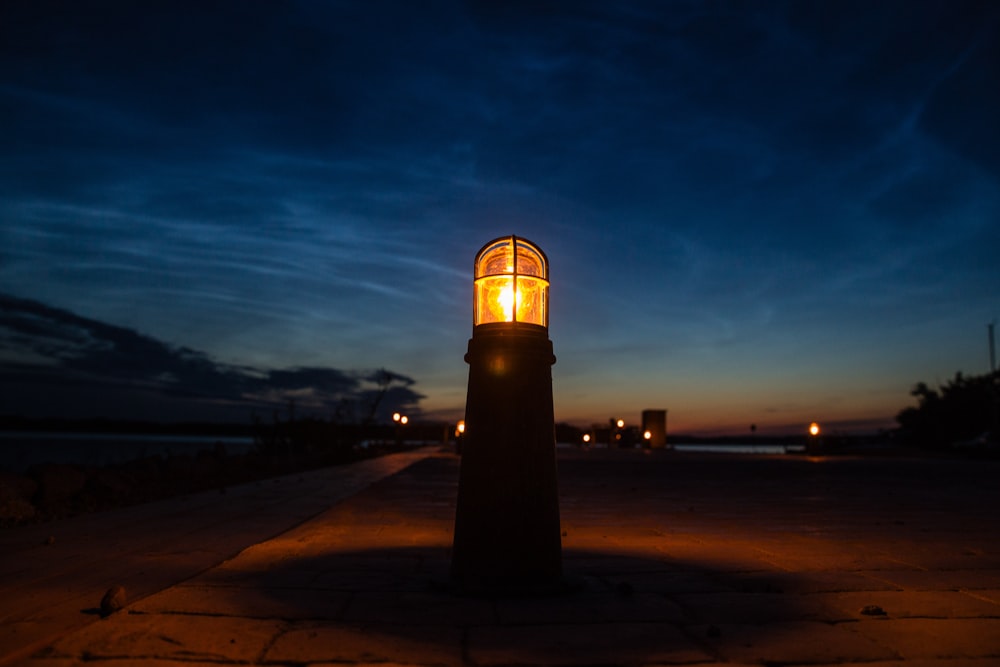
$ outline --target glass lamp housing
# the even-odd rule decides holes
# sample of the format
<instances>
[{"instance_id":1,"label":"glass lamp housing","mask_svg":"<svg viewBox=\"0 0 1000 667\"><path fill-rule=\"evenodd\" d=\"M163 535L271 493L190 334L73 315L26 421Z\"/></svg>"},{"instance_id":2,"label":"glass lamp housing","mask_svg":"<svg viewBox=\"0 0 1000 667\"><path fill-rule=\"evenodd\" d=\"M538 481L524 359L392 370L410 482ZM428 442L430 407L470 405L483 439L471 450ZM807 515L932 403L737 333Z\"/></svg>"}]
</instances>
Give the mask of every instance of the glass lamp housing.
<instances>
[{"instance_id":1,"label":"glass lamp housing","mask_svg":"<svg viewBox=\"0 0 1000 667\"><path fill-rule=\"evenodd\" d=\"M488 242L475 257L474 306L474 326L502 323L525 324L548 328L548 292L549 286L548 261L543 251L530 241L511 235Z\"/></svg>"}]
</instances>

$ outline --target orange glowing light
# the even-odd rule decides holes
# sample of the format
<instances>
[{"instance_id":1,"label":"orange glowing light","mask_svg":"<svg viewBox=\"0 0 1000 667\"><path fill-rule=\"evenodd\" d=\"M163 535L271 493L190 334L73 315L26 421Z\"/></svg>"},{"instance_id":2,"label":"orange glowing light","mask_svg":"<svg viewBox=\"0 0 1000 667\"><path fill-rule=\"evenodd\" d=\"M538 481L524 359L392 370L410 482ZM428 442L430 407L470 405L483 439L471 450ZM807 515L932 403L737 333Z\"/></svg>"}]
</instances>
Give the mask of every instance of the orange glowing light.
<instances>
[{"instance_id":1,"label":"orange glowing light","mask_svg":"<svg viewBox=\"0 0 1000 667\"><path fill-rule=\"evenodd\" d=\"M464 434L466 426L464 420L460 420L457 424L456 429L456 433L459 435Z\"/></svg>"},{"instance_id":2,"label":"orange glowing light","mask_svg":"<svg viewBox=\"0 0 1000 667\"><path fill-rule=\"evenodd\" d=\"M809 425L809 433L811 436L815 436L819 435L820 431L820 426L814 422Z\"/></svg>"},{"instance_id":3,"label":"orange glowing light","mask_svg":"<svg viewBox=\"0 0 1000 667\"><path fill-rule=\"evenodd\" d=\"M400 413L396 412L392 414L392 419L394 422L398 422L402 419Z\"/></svg>"},{"instance_id":4,"label":"orange glowing light","mask_svg":"<svg viewBox=\"0 0 1000 667\"><path fill-rule=\"evenodd\" d=\"M623 428L625 424L624 420L622 419L618 419L616 423L618 428Z\"/></svg>"},{"instance_id":5,"label":"orange glowing light","mask_svg":"<svg viewBox=\"0 0 1000 667\"><path fill-rule=\"evenodd\" d=\"M400 424L404 424L404 425L408 423L408 417L404 415L402 416L401 416L399 420Z\"/></svg>"},{"instance_id":6,"label":"orange glowing light","mask_svg":"<svg viewBox=\"0 0 1000 667\"><path fill-rule=\"evenodd\" d=\"M503 321L510 322L514 321L515 310L515 306L520 306L522 299L519 291L516 296L512 286L508 285L502 289L497 299L499 305L503 312Z\"/></svg>"},{"instance_id":7,"label":"orange glowing light","mask_svg":"<svg viewBox=\"0 0 1000 667\"><path fill-rule=\"evenodd\" d=\"M511 322L548 326L548 262L543 252L530 242L514 236L498 238L482 248L475 261L474 306L474 325Z\"/></svg>"},{"instance_id":8,"label":"orange glowing light","mask_svg":"<svg viewBox=\"0 0 1000 667\"><path fill-rule=\"evenodd\" d=\"M583 441L584 443L588 443L591 441L591 437L590 434L584 434L583 437Z\"/></svg>"},{"instance_id":9,"label":"orange glowing light","mask_svg":"<svg viewBox=\"0 0 1000 667\"><path fill-rule=\"evenodd\" d=\"M651 440L652 434L649 430L646 430L643 435L644 439L647 440Z\"/></svg>"}]
</instances>

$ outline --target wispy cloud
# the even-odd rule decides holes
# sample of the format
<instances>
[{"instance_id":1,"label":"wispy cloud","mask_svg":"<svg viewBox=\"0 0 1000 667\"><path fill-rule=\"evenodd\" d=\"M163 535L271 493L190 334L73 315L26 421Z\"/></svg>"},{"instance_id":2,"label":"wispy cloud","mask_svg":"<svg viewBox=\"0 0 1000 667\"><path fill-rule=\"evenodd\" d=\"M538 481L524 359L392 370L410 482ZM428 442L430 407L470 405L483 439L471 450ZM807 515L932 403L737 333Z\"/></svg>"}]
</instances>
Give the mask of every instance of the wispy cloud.
<instances>
[{"instance_id":1,"label":"wispy cloud","mask_svg":"<svg viewBox=\"0 0 1000 667\"><path fill-rule=\"evenodd\" d=\"M1000 8L980 1L851 3L556 2L552 3L257 3L176 8L171 2L48 3L6 2L0 27L0 289L193 349L209 360L265 368L389 366L420 378L431 408L460 412L465 372L460 353L471 326L471 257L486 240L515 231L541 244L553 259L552 330L562 350L556 374L617 377L625 367L637 380L603 396L613 402L630 386L663 385L665 394L685 392L668 373L646 372L639 356L649 350L710 356L725 346L732 362L704 371L715 385L731 382L730 369L812 364L832 333L853 353L827 359L830 374L846 368L869 378L872 357L892 358L892 374L912 362L916 375L970 365L973 355L958 332L995 316L995 297L985 286L997 283L999 115ZM871 330L911 341L873 349Z\"/></svg>"}]
</instances>

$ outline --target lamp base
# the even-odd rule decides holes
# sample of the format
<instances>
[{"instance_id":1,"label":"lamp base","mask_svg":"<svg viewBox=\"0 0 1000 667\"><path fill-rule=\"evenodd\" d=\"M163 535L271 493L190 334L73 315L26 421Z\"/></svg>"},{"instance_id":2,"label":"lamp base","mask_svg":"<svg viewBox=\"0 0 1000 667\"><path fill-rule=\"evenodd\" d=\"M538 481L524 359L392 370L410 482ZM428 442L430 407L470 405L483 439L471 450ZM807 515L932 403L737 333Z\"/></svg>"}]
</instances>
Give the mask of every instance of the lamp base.
<instances>
[{"instance_id":1,"label":"lamp base","mask_svg":"<svg viewBox=\"0 0 1000 667\"><path fill-rule=\"evenodd\" d=\"M551 367L555 360L545 329L538 327L477 327L468 349L469 380L451 570L454 588L467 594L494 595L508 592L518 595L551 595L565 588L562 570L551 375Z\"/></svg>"}]
</instances>

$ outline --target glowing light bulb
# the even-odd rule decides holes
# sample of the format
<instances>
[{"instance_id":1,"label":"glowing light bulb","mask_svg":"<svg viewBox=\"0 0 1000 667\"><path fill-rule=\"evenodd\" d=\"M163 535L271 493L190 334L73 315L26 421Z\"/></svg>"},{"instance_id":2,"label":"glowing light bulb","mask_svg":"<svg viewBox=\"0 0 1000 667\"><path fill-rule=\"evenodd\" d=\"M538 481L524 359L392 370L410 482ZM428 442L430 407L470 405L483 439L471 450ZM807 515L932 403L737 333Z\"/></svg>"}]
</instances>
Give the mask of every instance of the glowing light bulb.
<instances>
[{"instance_id":1,"label":"glowing light bulb","mask_svg":"<svg viewBox=\"0 0 1000 667\"><path fill-rule=\"evenodd\" d=\"M515 300L512 287L505 287L500 293L498 297L498 301L503 312L504 321L512 321L513 319L514 304Z\"/></svg>"},{"instance_id":2,"label":"glowing light bulb","mask_svg":"<svg viewBox=\"0 0 1000 667\"><path fill-rule=\"evenodd\" d=\"M503 321L510 322L514 320L514 313L516 308L520 313L521 303L521 295L520 290L515 291L512 286L507 286L501 290L497 298L499 304L503 313Z\"/></svg>"},{"instance_id":3,"label":"glowing light bulb","mask_svg":"<svg viewBox=\"0 0 1000 667\"><path fill-rule=\"evenodd\" d=\"M496 323L522 323L548 327L548 286L547 266L543 255L529 244L519 241L515 248L509 239L490 244L477 255L474 297L474 326Z\"/></svg>"}]
</instances>

